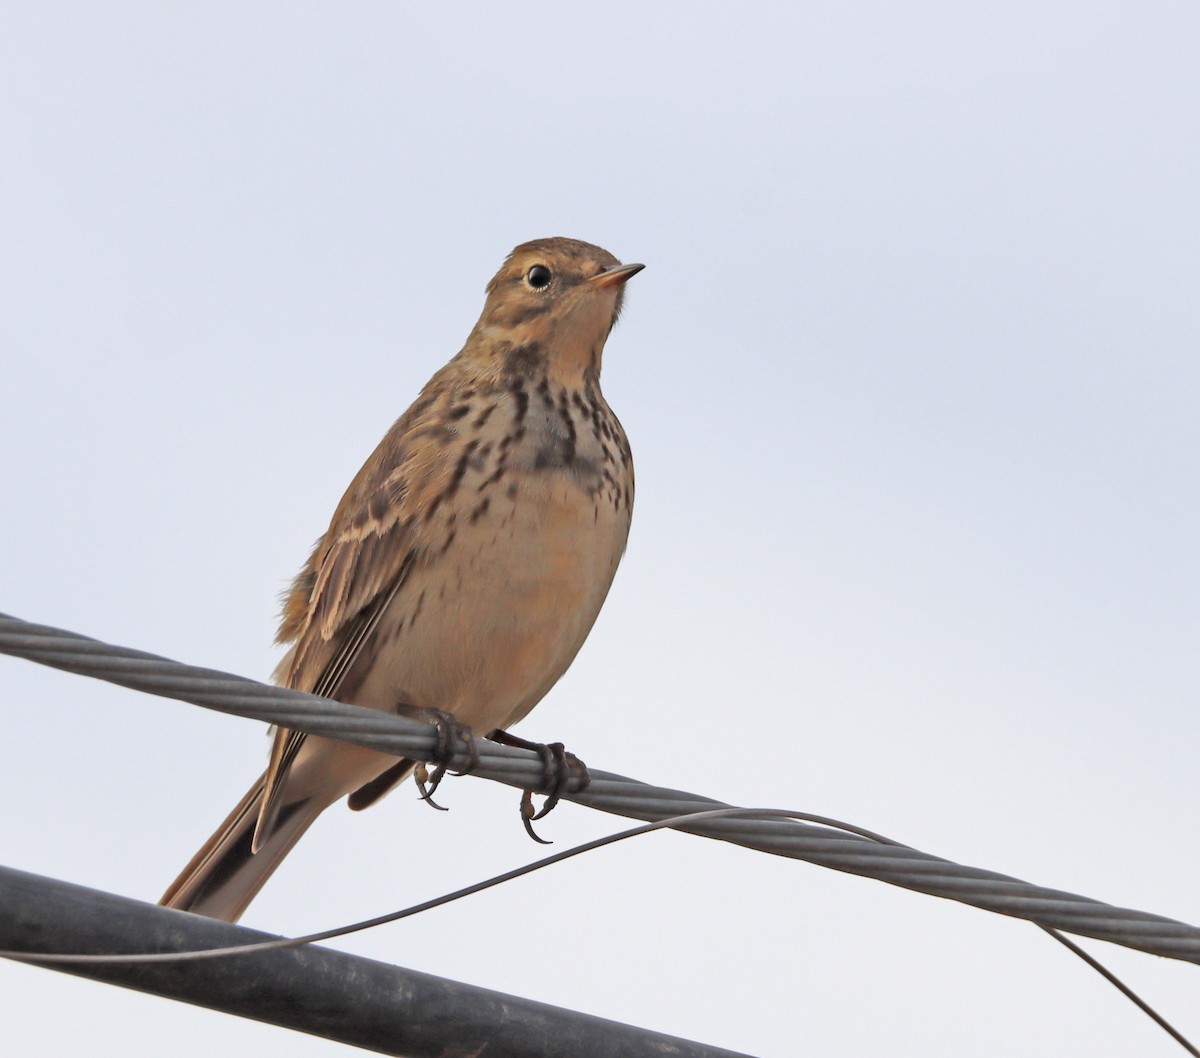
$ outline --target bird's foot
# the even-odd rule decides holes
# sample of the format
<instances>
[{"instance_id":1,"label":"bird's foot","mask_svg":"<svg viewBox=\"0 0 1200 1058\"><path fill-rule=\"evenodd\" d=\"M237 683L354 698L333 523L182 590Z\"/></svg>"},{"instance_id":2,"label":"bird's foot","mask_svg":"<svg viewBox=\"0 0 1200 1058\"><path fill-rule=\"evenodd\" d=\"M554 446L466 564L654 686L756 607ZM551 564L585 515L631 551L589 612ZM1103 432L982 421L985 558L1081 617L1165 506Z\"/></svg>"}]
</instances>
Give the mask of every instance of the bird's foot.
<instances>
[{"instance_id":1,"label":"bird's foot","mask_svg":"<svg viewBox=\"0 0 1200 1058\"><path fill-rule=\"evenodd\" d=\"M566 750L562 743L543 744L529 741L497 729L488 736L491 740L502 744L535 751L540 755L543 763L543 780L540 792L546 793L546 799L540 811L535 809L532 798L533 790L525 790L522 795L520 810L523 824L528 835L538 843L547 844L552 842L539 838L531 823L545 817L558 803L563 793L568 791L577 792L586 788L590 781L590 775L586 766L579 758Z\"/></svg>"},{"instance_id":2,"label":"bird's foot","mask_svg":"<svg viewBox=\"0 0 1200 1058\"><path fill-rule=\"evenodd\" d=\"M443 811L447 810L432 798L461 749L466 757L466 762L459 771L449 773L458 776L468 774L479 765L478 751L473 730L445 711L433 708L414 708L411 712L407 709L402 710L403 714L430 724L436 728L436 743L431 761L435 766L431 775L425 762L418 762L414 769L414 777L420 791L420 797L433 808Z\"/></svg>"}]
</instances>

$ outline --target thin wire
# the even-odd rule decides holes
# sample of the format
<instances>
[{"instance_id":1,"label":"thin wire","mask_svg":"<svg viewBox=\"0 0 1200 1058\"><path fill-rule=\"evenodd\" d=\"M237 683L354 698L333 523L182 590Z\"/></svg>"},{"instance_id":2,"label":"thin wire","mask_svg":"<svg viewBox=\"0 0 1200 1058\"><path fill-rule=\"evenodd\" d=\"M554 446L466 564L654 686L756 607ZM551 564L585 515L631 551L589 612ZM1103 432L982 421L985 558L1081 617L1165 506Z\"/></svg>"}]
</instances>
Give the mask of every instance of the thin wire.
<instances>
[{"instance_id":1,"label":"thin wire","mask_svg":"<svg viewBox=\"0 0 1200 1058\"><path fill-rule=\"evenodd\" d=\"M1036 923L1035 924L1081 959L1107 980L1182 1046L1189 1054L1200 1058L1200 1051L1163 1017L1105 966L1083 949L1055 929Z\"/></svg>"},{"instance_id":2,"label":"thin wire","mask_svg":"<svg viewBox=\"0 0 1200 1058\"><path fill-rule=\"evenodd\" d=\"M821 815L782 809L722 808L664 819L598 838L440 896L391 913L295 938L281 938L247 944L183 952L114 954L36 953L0 950L0 957L31 963L78 965L83 964L149 964L174 963L237 956L296 947L343 936L398 921L500 885L582 854L635 837L688 822L748 815L782 818L808 822L853 834L879 844L908 848L899 842L863 828ZM1099 973L1173 1038L1191 1055L1200 1058L1200 1052L1160 1014L1100 962L1054 929L1034 922L1043 930Z\"/></svg>"},{"instance_id":3,"label":"thin wire","mask_svg":"<svg viewBox=\"0 0 1200 1058\"><path fill-rule=\"evenodd\" d=\"M247 954L294 947L331 939L394 922L459 900L582 854L644 834L676 826L683 822L751 814L802 820L846 831L883 844L899 844L859 827L814 814L777 809L724 808L659 820L595 839L401 910L342 926L294 938L281 938L247 944L184 952L116 954L36 953L0 950L0 957L21 961L54 964L147 964L191 961Z\"/></svg>"}]
</instances>

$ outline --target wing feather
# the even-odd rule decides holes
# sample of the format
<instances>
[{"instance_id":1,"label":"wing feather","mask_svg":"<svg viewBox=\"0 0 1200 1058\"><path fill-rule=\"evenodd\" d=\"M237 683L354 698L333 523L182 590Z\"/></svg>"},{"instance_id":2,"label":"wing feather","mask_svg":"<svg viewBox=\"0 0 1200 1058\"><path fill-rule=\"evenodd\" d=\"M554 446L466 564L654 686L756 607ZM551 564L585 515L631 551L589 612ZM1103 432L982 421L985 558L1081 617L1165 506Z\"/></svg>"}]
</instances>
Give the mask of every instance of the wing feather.
<instances>
[{"instance_id":1,"label":"wing feather","mask_svg":"<svg viewBox=\"0 0 1200 1058\"><path fill-rule=\"evenodd\" d=\"M346 491L328 527L286 595L277 642L295 642L277 675L282 685L337 699L347 676L368 644L383 613L402 589L413 566L420 558L428 533L427 520L415 516L437 497L446 473L446 449L458 436L435 421L448 393L442 369L404 416L393 426ZM288 774L307 735L281 727L275 733L254 840L256 849L266 841L277 819Z\"/></svg>"}]
</instances>

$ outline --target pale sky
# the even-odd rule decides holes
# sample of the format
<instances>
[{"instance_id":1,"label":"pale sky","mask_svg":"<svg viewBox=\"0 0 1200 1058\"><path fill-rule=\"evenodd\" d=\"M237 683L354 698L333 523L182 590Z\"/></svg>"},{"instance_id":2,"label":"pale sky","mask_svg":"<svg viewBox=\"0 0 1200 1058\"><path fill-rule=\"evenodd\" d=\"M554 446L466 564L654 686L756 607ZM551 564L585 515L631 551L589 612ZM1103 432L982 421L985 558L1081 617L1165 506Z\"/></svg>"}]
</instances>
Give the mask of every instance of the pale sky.
<instances>
[{"instance_id":1,"label":"pale sky","mask_svg":"<svg viewBox=\"0 0 1200 1058\"><path fill-rule=\"evenodd\" d=\"M950 859L1200 924L1198 637L1200 626L1199 11L1193 3L818 4L605 3L526 7L381 3L9 5L0 24L0 349L0 491L5 503L0 610L201 665L267 678L277 601L365 456L474 324L486 281L516 242L565 234L644 263L605 356L604 390L631 438L639 485L630 546L603 614L576 663L518 733L565 743L594 766L742 804L802 809L839 817ZM440 911L337 943L346 951L758 1055L1165 1055L1183 1052L1104 981L1028 924L811 866L681 835L656 835L594 854ZM10 760L0 772L0 863L153 901L262 769L268 745L260 726L0 657ZM385 912L536 858L508 788L464 778L442 788L450 813L429 812L407 785L370 812L327 811L251 907L246 925L294 935ZM6 1048L19 1055L333 1056L339 1045L26 966L0 964ZM1200 1043L1200 969L1091 942L1090 949ZM620 820L564 804L542 826L557 849L624 826Z\"/></svg>"}]
</instances>

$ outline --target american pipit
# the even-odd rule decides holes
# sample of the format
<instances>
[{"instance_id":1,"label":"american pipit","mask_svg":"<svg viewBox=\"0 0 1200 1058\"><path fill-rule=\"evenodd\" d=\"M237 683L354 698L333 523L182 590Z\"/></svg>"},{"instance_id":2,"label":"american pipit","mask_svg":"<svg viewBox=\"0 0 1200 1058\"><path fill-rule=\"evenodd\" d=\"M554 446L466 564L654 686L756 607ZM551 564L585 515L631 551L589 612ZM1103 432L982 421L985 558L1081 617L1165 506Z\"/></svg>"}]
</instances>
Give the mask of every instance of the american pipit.
<instances>
[{"instance_id":1,"label":"american pipit","mask_svg":"<svg viewBox=\"0 0 1200 1058\"><path fill-rule=\"evenodd\" d=\"M603 248L555 237L516 247L488 286L484 310L461 351L433 377L356 475L286 598L277 641L293 644L274 674L279 684L382 710L453 719L478 735L502 733L529 713L568 668L594 624L626 545L635 483L629 443L600 390L601 351L621 309L624 282L644 266L622 265ZM162 897L162 904L234 922L304 832L325 808L346 795L355 809L372 804L411 773L415 763L321 737L279 729L266 771Z\"/></svg>"}]
</instances>

